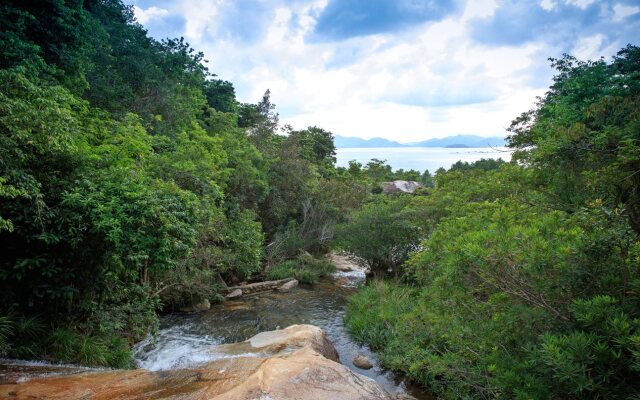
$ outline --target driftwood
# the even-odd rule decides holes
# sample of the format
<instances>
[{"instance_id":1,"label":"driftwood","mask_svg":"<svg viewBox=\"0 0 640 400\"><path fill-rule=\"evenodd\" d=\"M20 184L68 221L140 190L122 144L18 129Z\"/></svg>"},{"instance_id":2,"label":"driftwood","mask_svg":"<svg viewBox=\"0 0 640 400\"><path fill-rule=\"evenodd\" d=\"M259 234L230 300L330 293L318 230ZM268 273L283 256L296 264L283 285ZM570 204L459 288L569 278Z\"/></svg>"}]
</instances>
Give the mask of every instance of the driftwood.
<instances>
[{"instance_id":1,"label":"driftwood","mask_svg":"<svg viewBox=\"0 0 640 400\"><path fill-rule=\"evenodd\" d=\"M265 291L277 289L281 287L284 284L295 279L293 278L287 278L280 280L259 282L238 286L233 286L227 287L222 289L222 292L226 294L230 293L238 289L242 290L243 295L255 293Z\"/></svg>"}]
</instances>

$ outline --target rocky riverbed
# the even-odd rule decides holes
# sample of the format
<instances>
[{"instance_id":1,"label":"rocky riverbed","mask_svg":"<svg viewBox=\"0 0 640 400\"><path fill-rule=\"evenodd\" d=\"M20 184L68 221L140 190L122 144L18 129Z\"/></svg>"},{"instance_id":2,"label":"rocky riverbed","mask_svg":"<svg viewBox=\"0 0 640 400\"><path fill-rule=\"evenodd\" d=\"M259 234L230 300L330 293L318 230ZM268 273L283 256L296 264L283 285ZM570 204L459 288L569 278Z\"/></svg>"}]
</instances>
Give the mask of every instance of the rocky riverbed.
<instances>
[{"instance_id":1,"label":"rocky riverbed","mask_svg":"<svg viewBox=\"0 0 640 400\"><path fill-rule=\"evenodd\" d=\"M358 374L339 363L338 354L321 329L311 325L294 325L284 329L261 333L243 342L210 347L208 351L218 355L219 359L191 368L152 372L145 369L109 371L83 371L66 367L55 368L47 367L47 375L43 376L40 367L16 366L12 372L6 365L0 385L0 398L15 399L181 399L235 399L274 399L345 399L392 400L392 396L373 380Z\"/></svg>"},{"instance_id":2,"label":"rocky riverbed","mask_svg":"<svg viewBox=\"0 0 640 400\"><path fill-rule=\"evenodd\" d=\"M346 300L364 280L364 271L346 258L332 255L340 271L313 287L302 285L286 291L272 290L212 305L211 309L200 312L178 313L164 317L158 335L136 345L135 358L140 369L125 371L102 371L83 368L26 363L0 363L0 398L83 399L137 398L224 399L379 399L408 398L429 399L428 395L405 382L403 378L381 368L375 353L353 341L346 331L343 322ZM353 360L363 355L370 363L371 369L356 366Z\"/></svg>"}]
</instances>

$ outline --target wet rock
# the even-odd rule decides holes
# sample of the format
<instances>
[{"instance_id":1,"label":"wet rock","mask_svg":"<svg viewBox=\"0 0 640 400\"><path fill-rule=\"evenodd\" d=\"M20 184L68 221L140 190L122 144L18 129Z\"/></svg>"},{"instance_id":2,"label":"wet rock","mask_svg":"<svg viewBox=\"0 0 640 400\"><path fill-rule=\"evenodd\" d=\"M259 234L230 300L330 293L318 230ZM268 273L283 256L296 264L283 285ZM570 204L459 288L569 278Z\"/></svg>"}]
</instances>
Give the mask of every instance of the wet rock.
<instances>
[{"instance_id":1,"label":"wet rock","mask_svg":"<svg viewBox=\"0 0 640 400\"><path fill-rule=\"evenodd\" d=\"M8 383L0 383L0 398L27 399L37 398L56 399L80 399L89 398L97 400L116 398L126 400L143 398L148 399L210 399L221 400L262 398L275 400L296 399L322 400L326 399L345 400L390 400L394 399L373 380L358 374L337 362L337 354L321 329L310 325L294 325L282 330L261 333L245 342L240 343L255 349L282 347L279 352L266 356L249 356L219 359L194 368L157 372L142 370L96 371L64 376L42 377L33 377L26 383L18 379Z\"/></svg>"},{"instance_id":2,"label":"wet rock","mask_svg":"<svg viewBox=\"0 0 640 400\"><path fill-rule=\"evenodd\" d=\"M348 272L359 271L364 272L366 269L359 265L356 257L347 255L340 254L332 252L325 257L335 265L337 271L344 272Z\"/></svg>"},{"instance_id":3,"label":"wet rock","mask_svg":"<svg viewBox=\"0 0 640 400\"><path fill-rule=\"evenodd\" d=\"M423 186L422 184L416 181L411 181L398 180L391 182L383 182L383 194L408 193L414 193L416 189Z\"/></svg>"},{"instance_id":4,"label":"wet rock","mask_svg":"<svg viewBox=\"0 0 640 400\"><path fill-rule=\"evenodd\" d=\"M242 289L235 289L225 296L229 299L241 297L243 294L243 293Z\"/></svg>"},{"instance_id":5,"label":"wet rock","mask_svg":"<svg viewBox=\"0 0 640 400\"><path fill-rule=\"evenodd\" d=\"M416 398L412 396L405 393L399 393L401 394L396 394L395 400L417 400Z\"/></svg>"},{"instance_id":6,"label":"wet rock","mask_svg":"<svg viewBox=\"0 0 640 400\"><path fill-rule=\"evenodd\" d=\"M196 305L197 312L198 311L203 311L208 310L212 307L211 306L209 299L205 299Z\"/></svg>"},{"instance_id":7,"label":"wet rock","mask_svg":"<svg viewBox=\"0 0 640 400\"><path fill-rule=\"evenodd\" d=\"M246 303L245 301L239 300L240 301L234 300L230 300L225 302L224 307L226 310L231 311L239 311L250 310L251 308L250 304Z\"/></svg>"},{"instance_id":8,"label":"wet rock","mask_svg":"<svg viewBox=\"0 0 640 400\"><path fill-rule=\"evenodd\" d=\"M185 312L199 312L209 310L211 307L210 301L208 299L204 299L199 302L198 303L187 306L181 308L180 311Z\"/></svg>"},{"instance_id":9,"label":"wet rock","mask_svg":"<svg viewBox=\"0 0 640 400\"><path fill-rule=\"evenodd\" d=\"M292 280L287 282L279 287L278 290L282 291L286 291L289 290L294 287L298 286L298 280L294 279Z\"/></svg>"},{"instance_id":10,"label":"wet rock","mask_svg":"<svg viewBox=\"0 0 640 400\"><path fill-rule=\"evenodd\" d=\"M301 324L299 325L292 325L284 329L262 332L243 342L214 346L211 351L216 354L231 356L245 354L255 354L271 356L284 353L288 353L305 347L309 347L327 359L334 361L339 362L339 357L335 348L328 339L324 331L316 326Z\"/></svg>"},{"instance_id":11,"label":"wet rock","mask_svg":"<svg viewBox=\"0 0 640 400\"><path fill-rule=\"evenodd\" d=\"M373 366L371 360L367 357L361 354L357 356L352 360L353 365L354 365L359 368L364 369L371 369Z\"/></svg>"},{"instance_id":12,"label":"wet rock","mask_svg":"<svg viewBox=\"0 0 640 400\"><path fill-rule=\"evenodd\" d=\"M335 285L340 286L346 286L350 282L348 278L343 276L342 277L338 277L334 279L334 281Z\"/></svg>"}]
</instances>

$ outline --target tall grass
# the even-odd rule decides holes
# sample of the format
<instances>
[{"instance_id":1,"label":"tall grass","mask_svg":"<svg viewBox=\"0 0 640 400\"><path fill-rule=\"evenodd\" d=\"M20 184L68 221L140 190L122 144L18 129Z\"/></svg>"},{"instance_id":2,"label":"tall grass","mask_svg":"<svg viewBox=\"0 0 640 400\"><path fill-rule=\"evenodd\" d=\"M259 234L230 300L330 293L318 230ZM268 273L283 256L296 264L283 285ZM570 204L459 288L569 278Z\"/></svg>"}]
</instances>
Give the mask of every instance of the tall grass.
<instances>
[{"instance_id":1,"label":"tall grass","mask_svg":"<svg viewBox=\"0 0 640 400\"><path fill-rule=\"evenodd\" d=\"M50 335L48 341L48 346L49 354L57 360L67 363L78 364L92 366L105 366L117 368L128 368L133 366L132 355L127 341L115 335L82 335L71 327L61 327L54 330Z\"/></svg>"},{"instance_id":2,"label":"tall grass","mask_svg":"<svg viewBox=\"0 0 640 400\"><path fill-rule=\"evenodd\" d=\"M394 338L396 331L396 325L401 315L414 305L415 289L390 282L381 280L376 280L363 288L351 297L348 304L345 323L350 334L359 342L368 344L373 349L382 349Z\"/></svg>"},{"instance_id":3,"label":"tall grass","mask_svg":"<svg viewBox=\"0 0 640 400\"><path fill-rule=\"evenodd\" d=\"M13 322L9 316L0 316L0 356L5 356L9 350L9 338L13 330Z\"/></svg>"}]
</instances>

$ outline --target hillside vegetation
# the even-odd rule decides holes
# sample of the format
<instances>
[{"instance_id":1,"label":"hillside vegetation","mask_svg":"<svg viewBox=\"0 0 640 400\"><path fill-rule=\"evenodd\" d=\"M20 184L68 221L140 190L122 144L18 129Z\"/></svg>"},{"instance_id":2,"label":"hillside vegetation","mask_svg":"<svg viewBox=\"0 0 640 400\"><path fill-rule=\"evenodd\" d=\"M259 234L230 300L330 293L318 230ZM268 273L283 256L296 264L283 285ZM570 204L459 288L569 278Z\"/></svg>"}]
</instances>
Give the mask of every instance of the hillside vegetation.
<instances>
[{"instance_id":1,"label":"hillside vegetation","mask_svg":"<svg viewBox=\"0 0 640 400\"><path fill-rule=\"evenodd\" d=\"M404 372L445 399L640 399L640 47L627 46L611 61L584 62L568 56L551 61L557 72L551 87L532 109L515 119L510 128L509 146L513 149L513 163L498 165L463 165L436 174L434 188L412 197L366 204L343 229L342 246L367 259L382 274L397 276L395 280L378 281L362 289L350 302L346 323L353 336L381 351L383 365ZM374 234L368 233L366 227L378 227Z\"/></svg>"},{"instance_id":2,"label":"hillside vegetation","mask_svg":"<svg viewBox=\"0 0 640 400\"><path fill-rule=\"evenodd\" d=\"M39 359L119 367L132 366L130 346L158 328L158 314L221 298L220 286L273 277L293 276L312 284L333 267L317 258L329 249L335 225L363 203L377 179L429 175L414 171L394 172L380 160L365 166L354 163L349 170L335 167L335 149L332 133L314 126L300 131L280 124L268 90L254 105L237 101L233 84L210 73L204 55L191 48L182 38L154 41L134 18L133 9L119 0L43 1L38 2L10 0L0 4L0 292L0 357Z\"/></svg>"},{"instance_id":3,"label":"hillside vegetation","mask_svg":"<svg viewBox=\"0 0 640 400\"><path fill-rule=\"evenodd\" d=\"M377 278L351 298L346 321L350 333L379 351L385 366L405 373L444 399L640 399L640 48L628 45L611 60L581 61L569 56L551 60L557 74L547 94L512 123L508 143L513 152L512 162L489 160L455 164L447 171L394 171L381 159L337 169L333 133L315 126L300 130L281 125L268 90L255 104L238 102L233 85L210 72L203 56L181 38L154 41L134 18L132 8L118 0L30 1L6 0L0 6L0 346L0 357L37 359L116 367L132 367L131 346L158 328L159 315L207 300L219 300L223 284L291 277L312 284L334 268L320 257L334 247L362 257ZM423 182L415 194L383 195L380 183L397 179Z\"/></svg>"}]
</instances>

